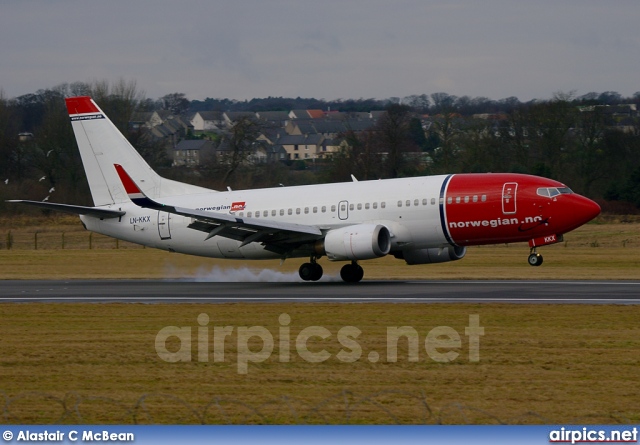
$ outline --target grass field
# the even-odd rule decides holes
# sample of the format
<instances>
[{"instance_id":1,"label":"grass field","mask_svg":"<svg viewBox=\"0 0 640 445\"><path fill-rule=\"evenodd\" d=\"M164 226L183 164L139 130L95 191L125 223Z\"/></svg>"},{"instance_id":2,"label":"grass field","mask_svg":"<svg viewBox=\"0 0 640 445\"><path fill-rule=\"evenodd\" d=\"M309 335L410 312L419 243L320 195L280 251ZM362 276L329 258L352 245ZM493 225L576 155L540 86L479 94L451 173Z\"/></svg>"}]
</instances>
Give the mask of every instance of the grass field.
<instances>
[{"instance_id":1,"label":"grass field","mask_svg":"<svg viewBox=\"0 0 640 445\"><path fill-rule=\"evenodd\" d=\"M414 304L206 304L154 305L132 304L0 304L0 395L4 404L0 423L530 423L636 423L640 421L640 396L636 395L640 361L640 310L637 306L595 305ZM26 221L20 226L2 225L15 236L12 250L0 249L0 279L15 279L199 277L205 279L251 276L227 272L245 267L273 269L273 279L295 279L299 261L252 263L221 262L144 249L95 237L89 250L85 243L87 234L72 220ZM464 259L455 263L408 267L398 260L384 259L364 263L367 279L427 278L640 279L640 223L600 220L566 236L566 243L544 248L545 263L536 269L526 265L527 245L516 245L472 248ZM239 327L264 326L275 338L274 352L263 363L250 363L247 374L238 374ZM192 327L190 362L169 363L160 359L154 346L157 333L166 326ZM427 355L424 342L431 328L448 325L461 335L461 347L451 349L460 355L450 363L438 363ZM397 363L386 360L387 328L404 326L415 328L419 342L419 361L410 363L407 339L400 340ZM331 358L319 364L302 360L294 340L304 327L322 326L332 334L325 340L315 337L307 343L311 352L327 351ZM359 328L362 356L352 364L339 361L337 353L344 348L336 339L339 329L350 325ZM485 333L480 339L479 362L469 361L470 344L464 330L473 314L477 314ZM198 316L203 313L209 316L208 361L198 361ZM235 327L224 348L225 361L213 362L214 327ZM280 315L290 316L290 362L281 362ZM44 240L59 240L65 231L65 250ZM340 266L322 262L328 275L335 274ZM169 351L178 352L180 344L174 336L168 344ZM249 350L257 353L263 344L254 337ZM373 364L368 358L371 351L380 353L380 360ZM37 252L28 244L39 231Z\"/></svg>"}]
</instances>

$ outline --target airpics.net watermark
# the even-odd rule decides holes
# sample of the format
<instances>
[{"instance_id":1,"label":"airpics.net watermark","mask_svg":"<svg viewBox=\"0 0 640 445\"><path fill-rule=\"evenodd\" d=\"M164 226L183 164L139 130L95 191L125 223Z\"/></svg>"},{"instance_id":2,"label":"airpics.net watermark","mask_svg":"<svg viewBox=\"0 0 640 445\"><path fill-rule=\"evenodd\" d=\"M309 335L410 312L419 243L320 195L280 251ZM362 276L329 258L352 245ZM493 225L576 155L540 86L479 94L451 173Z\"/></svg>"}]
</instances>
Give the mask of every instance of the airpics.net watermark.
<instances>
[{"instance_id":1,"label":"airpics.net watermark","mask_svg":"<svg viewBox=\"0 0 640 445\"><path fill-rule=\"evenodd\" d=\"M250 363L261 363L273 357L276 342L278 346L275 359L281 363L291 362L292 352L292 343L298 356L305 361L311 363L323 363L333 356L328 350L318 345L318 341L331 341L334 334L328 329L321 326L311 326L303 328L296 334L291 332L291 316L283 312L278 318L279 323L277 336L264 326L209 326L210 319L207 313L201 313L197 318L195 348L192 347L193 327L166 326L157 333L155 340L155 349L160 359L166 362L209 362L211 355L214 363L226 362L225 348L235 337L235 351L237 358L237 373L248 374ZM428 331L424 337L423 343L424 351L431 360L441 363L452 362L459 358L463 342L459 332L448 326L438 326ZM398 362L399 343L406 340L406 360L410 362L419 362L421 353L420 332L411 326L392 326L386 328L386 362L393 363ZM346 363L352 363L362 359L364 353L359 339L363 331L354 326L344 326L337 330L335 336L341 348L335 354L336 360ZM479 314L471 314L469 318L468 326L464 328L464 334L468 339L468 362L476 362L480 361L480 336L484 336L484 327L479 326ZM363 359L377 364L382 358L379 352L371 349ZM310 349L309 343L315 343Z\"/></svg>"}]
</instances>

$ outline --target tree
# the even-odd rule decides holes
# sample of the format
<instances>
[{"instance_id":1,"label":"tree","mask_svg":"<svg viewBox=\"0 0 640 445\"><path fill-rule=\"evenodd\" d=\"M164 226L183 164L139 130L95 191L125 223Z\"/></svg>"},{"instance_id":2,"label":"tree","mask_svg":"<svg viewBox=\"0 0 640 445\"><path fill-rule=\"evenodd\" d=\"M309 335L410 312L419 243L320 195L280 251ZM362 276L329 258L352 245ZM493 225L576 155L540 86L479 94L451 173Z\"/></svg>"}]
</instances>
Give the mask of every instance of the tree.
<instances>
[{"instance_id":1,"label":"tree","mask_svg":"<svg viewBox=\"0 0 640 445\"><path fill-rule=\"evenodd\" d=\"M10 106L9 102L5 98L3 93L0 89L0 159L4 159L0 164L0 173L1 181L13 176L16 171L16 167L12 161L13 155L17 149L18 145L18 135L19 131L18 116L15 107Z\"/></svg>"},{"instance_id":2,"label":"tree","mask_svg":"<svg viewBox=\"0 0 640 445\"><path fill-rule=\"evenodd\" d=\"M411 109L408 105L392 104L386 108L386 112L379 119L375 127L375 131L378 137L382 152L386 153L383 163L383 175L387 178L395 178L400 177L407 166L407 160L405 154L410 151L417 151L417 146L410 137Z\"/></svg>"},{"instance_id":3,"label":"tree","mask_svg":"<svg viewBox=\"0 0 640 445\"><path fill-rule=\"evenodd\" d=\"M168 94L159 99L162 104L162 109L167 110L176 115L181 115L185 113L189 110L190 103L185 94L175 92L177 93Z\"/></svg>"},{"instance_id":4,"label":"tree","mask_svg":"<svg viewBox=\"0 0 640 445\"><path fill-rule=\"evenodd\" d=\"M456 140L461 134L455 126L454 121L456 115L452 110L445 111L435 118L429 131L435 133L441 144L433 152L434 171L440 173L451 173L456 169L459 150Z\"/></svg>"},{"instance_id":5,"label":"tree","mask_svg":"<svg viewBox=\"0 0 640 445\"><path fill-rule=\"evenodd\" d=\"M569 129L575 125L577 109L569 100L570 97L565 94L557 93L554 100L534 105L530 107L528 115L529 125L528 137L531 142L531 147L539 163L542 163L548 167L552 177L557 179L564 170L570 148Z\"/></svg>"},{"instance_id":6,"label":"tree","mask_svg":"<svg viewBox=\"0 0 640 445\"><path fill-rule=\"evenodd\" d=\"M443 92L433 93L431 96L433 103L432 114L439 114L449 112L455 108L455 103L458 97L447 94Z\"/></svg>"},{"instance_id":7,"label":"tree","mask_svg":"<svg viewBox=\"0 0 640 445\"><path fill-rule=\"evenodd\" d=\"M603 145L604 135L606 128L604 109L601 107L594 107L591 109L584 110L578 113L576 126L574 130L574 143L571 151L572 163L577 174L576 181L579 181L579 189L582 194L590 194L592 186L596 181L605 177L610 173L604 166L608 162Z\"/></svg>"},{"instance_id":8,"label":"tree","mask_svg":"<svg viewBox=\"0 0 640 445\"><path fill-rule=\"evenodd\" d=\"M219 144L226 144L227 152L223 159L223 166L224 174L221 180L221 185L227 185L230 177L237 170L240 165L247 162L249 158L253 153L253 147L259 132L259 128L256 122L248 116L243 116L236 120L233 124L228 135Z\"/></svg>"},{"instance_id":9,"label":"tree","mask_svg":"<svg viewBox=\"0 0 640 445\"><path fill-rule=\"evenodd\" d=\"M108 116L120 131L124 134L128 134L129 124L134 113L137 111L139 103L144 101L144 93L138 90L137 85L135 81L127 81L121 78L111 86L107 80L97 81L87 86L89 93L93 99Z\"/></svg>"}]
</instances>

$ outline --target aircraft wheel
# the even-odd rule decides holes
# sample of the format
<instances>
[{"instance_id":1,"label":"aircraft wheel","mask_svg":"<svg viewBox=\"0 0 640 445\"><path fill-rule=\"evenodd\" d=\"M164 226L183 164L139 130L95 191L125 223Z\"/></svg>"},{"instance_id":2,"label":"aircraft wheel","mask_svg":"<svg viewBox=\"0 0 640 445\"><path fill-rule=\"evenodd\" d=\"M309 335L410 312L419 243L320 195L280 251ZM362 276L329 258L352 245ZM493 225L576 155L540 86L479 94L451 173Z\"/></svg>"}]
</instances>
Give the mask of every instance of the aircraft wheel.
<instances>
[{"instance_id":1,"label":"aircraft wheel","mask_svg":"<svg viewBox=\"0 0 640 445\"><path fill-rule=\"evenodd\" d=\"M312 276L311 276L310 280L313 281L319 281L323 274L323 270L322 266L316 263L311 263L313 270Z\"/></svg>"},{"instance_id":2,"label":"aircraft wheel","mask_svg":"<svg viewBox=\"0 0 640 445\"><path fill-rule=\"evenodd\" d=\"M323 269L319 264L315 263L303 263L299 269L299 276L305 281L318 281L322 277L323 273Z\"/></svg>"},{"instance_id":3,"label":"aircraft wheel","mask_svg":"<svg viewBox=\"0 0 640 445\"><path fill-rule=\"evenodd\" d=\"M528 263L532 266L540 266L543 262L543 256L537 253L533 253L529 255L528 259Z\"/></svg>"},{"instance_id":4,"label":"aircraft wheel","mask_svg":"<svg viewBox=\"0 0 640 445\"><path fill-rule=\"evenodd\" d=\"M301 279L305 281L311 281L314 275L314 268L312 263L304 263L300 266L299 271L299 275Z\"/></svg>"},{"instance_id":5,"label":"aircraft wheel","mask_svg":"<svg viewBox=\"0 0 640 445\"><path fill-rule=\"evenodd\" d=\"M364 271L362 267L355 263L345 265L341 268L340 275L343 280L348 283L356 283L362 280L364 275Z\"/></svg>"}]
</instances>

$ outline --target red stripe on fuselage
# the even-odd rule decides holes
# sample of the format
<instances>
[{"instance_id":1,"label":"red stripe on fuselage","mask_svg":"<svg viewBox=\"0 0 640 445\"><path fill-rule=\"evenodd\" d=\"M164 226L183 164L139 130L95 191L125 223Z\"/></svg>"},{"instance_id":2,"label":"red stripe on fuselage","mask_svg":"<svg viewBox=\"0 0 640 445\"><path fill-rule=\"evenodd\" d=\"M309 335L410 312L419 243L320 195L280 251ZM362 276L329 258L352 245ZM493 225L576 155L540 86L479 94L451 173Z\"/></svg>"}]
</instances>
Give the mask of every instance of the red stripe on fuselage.
<instances>
[{"instance_id":1,"label":"red stripe on fuselage","mask_svg":"<svg viewBox=\"0 0 640 445\"><path fill-rule=\"evenodd\" d=\"M77 97L67 98L65 100L69 115L81 114L92 113L96 113L100 112L100 111L89 96L81 96Z\"/></svg>"}]
</instances>

